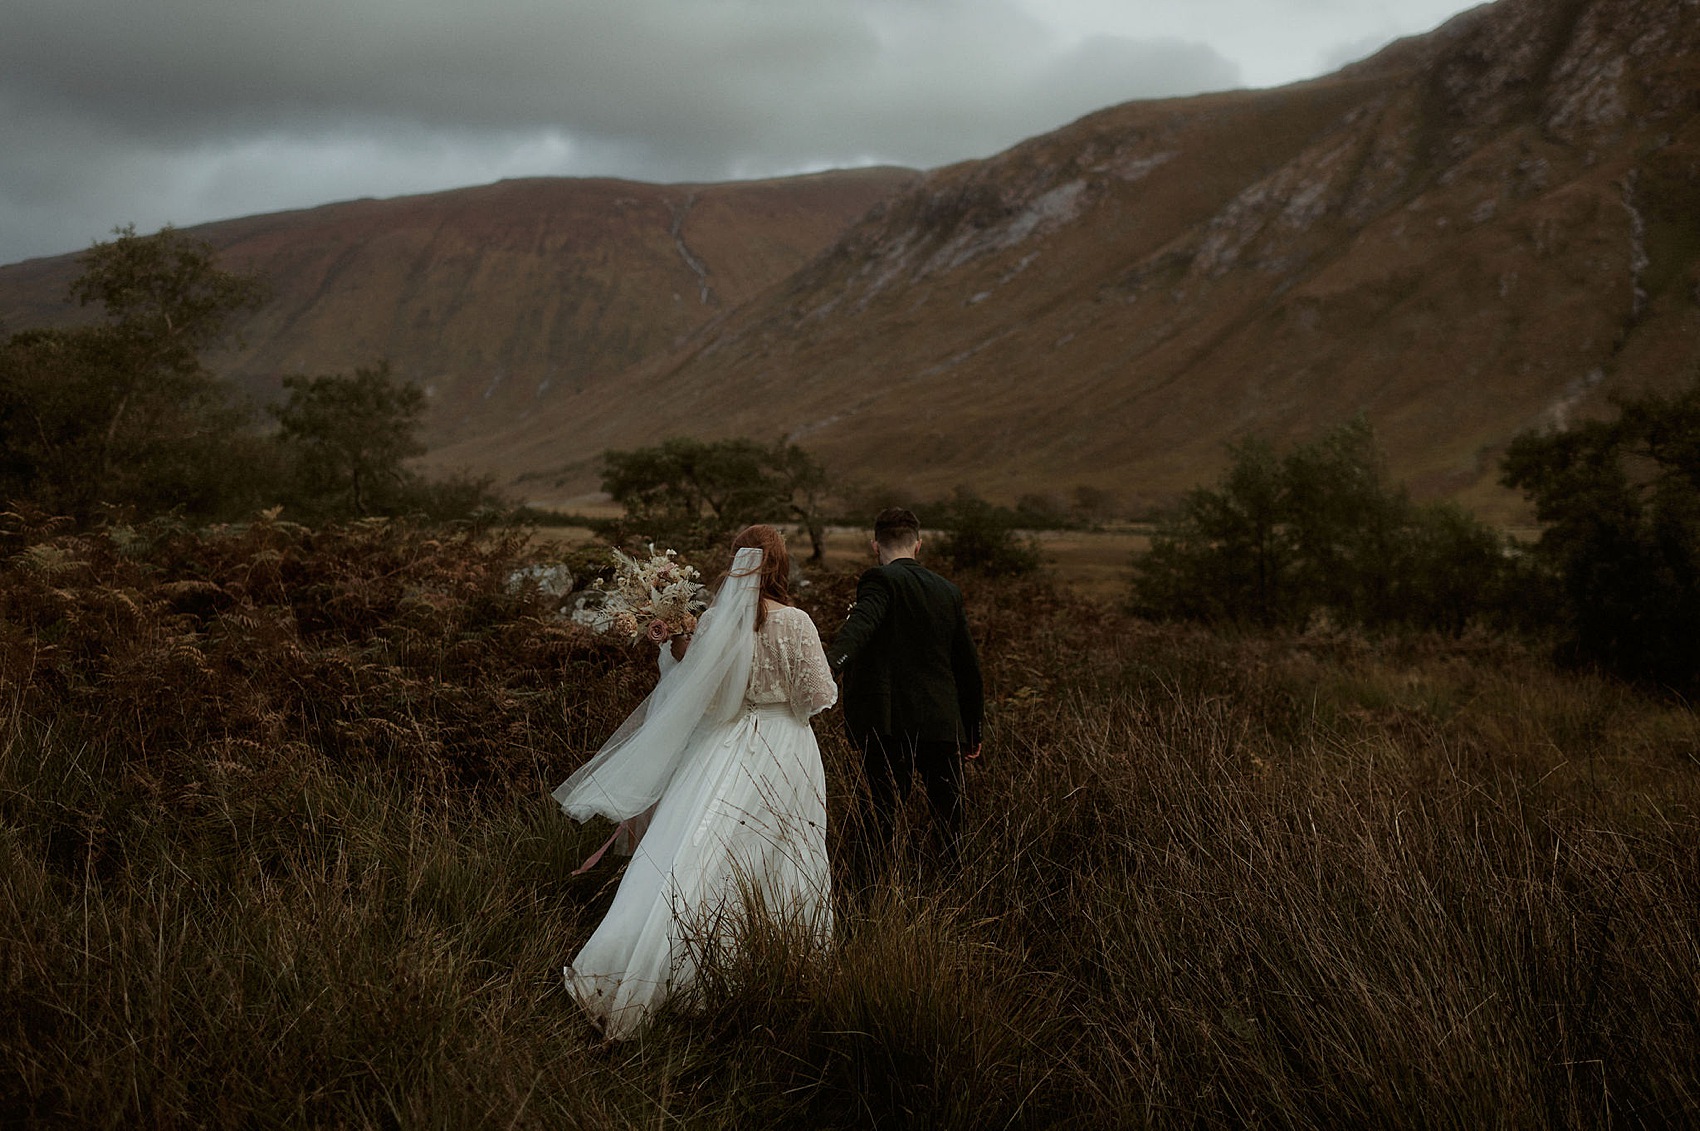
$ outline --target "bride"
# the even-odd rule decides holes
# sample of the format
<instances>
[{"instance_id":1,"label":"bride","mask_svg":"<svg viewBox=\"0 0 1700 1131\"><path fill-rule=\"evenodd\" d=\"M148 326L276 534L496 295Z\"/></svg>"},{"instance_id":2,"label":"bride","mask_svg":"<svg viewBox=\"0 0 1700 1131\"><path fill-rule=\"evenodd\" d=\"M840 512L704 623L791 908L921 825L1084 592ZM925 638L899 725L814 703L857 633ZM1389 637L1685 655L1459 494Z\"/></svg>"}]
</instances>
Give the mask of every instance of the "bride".
<instances>
[{"instance_id":1,"label":"bride","mask_svg":"<svg viewBox=\"0 0 1700 1131\"><path fill-rule=\"evenodd\" d=\"M747 908L759 908L825 939L831 929L822 762L808 718L836 702L837 690L811 617L789 604L789 560L782 534L770 526L755 525L733 539L734 561L681 660L662 652L659 686L589 761L552 794L567 814L580 822L596 814L622 823L614 844L639 837L609 911L564 972L568 989L612 1039L629 1037L668 994L690 986L703 948L733 943Z\"/></svg>"}]
</instances>

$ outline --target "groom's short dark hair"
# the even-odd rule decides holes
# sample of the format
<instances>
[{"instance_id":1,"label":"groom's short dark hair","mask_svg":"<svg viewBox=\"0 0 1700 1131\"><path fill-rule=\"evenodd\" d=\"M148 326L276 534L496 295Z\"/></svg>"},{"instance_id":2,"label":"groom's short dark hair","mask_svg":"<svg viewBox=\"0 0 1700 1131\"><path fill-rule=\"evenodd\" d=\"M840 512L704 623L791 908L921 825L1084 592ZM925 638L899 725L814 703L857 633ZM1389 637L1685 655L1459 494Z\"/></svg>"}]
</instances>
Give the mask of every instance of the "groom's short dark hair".
<instances>
[{"instance_id":1,"label":"groom's short dark hair","mask_svg":"<svg viewBox=\"0 0 1700 1131\"><path fill-rule=\"evenodd\" d=\"M874 521L874 535L876 541L885 546L904 546L917 541L920 533L920 522L912 510L899 507L890 507L879 512Z\"/></svg>"}]
</instances>

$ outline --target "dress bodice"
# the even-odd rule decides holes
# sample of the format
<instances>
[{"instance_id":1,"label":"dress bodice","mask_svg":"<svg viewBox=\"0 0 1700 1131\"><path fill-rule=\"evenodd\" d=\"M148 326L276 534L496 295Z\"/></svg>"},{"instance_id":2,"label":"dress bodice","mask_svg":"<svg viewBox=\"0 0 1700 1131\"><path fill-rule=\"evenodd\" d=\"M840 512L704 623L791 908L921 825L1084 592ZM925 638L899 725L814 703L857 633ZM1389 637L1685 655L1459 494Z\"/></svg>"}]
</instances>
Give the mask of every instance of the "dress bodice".
<instances>
[{"instance_id":1,"label":"dress bodice","mask_svg":"<svg viewBox=\"0 0 1700 1131\"><path fill-rule=\"evenodd\" d=\"M836 704L839 693L816 628L810 615L795 607L777 606L770 611L762 627L758 630L745 697L747 707L789 706L802 721ZM668 648L663 646L657 655L661 676L666 677L677 664ZM714 612L711 608L704 616L705 622Z\"/></svg>"},{"instance_id":2,"label":"dress bodice","mask_svg":"<svg viewBox=\"0 0 1700 1131\"><path fill-rule=\"evenodd\" d=\"M837 702L838 691L815 626L808 614L798 608L782 606L771 609L758 633L745 702L754 707L789 705L798 717L805 719Z\"/></svg>"}]
</instances>

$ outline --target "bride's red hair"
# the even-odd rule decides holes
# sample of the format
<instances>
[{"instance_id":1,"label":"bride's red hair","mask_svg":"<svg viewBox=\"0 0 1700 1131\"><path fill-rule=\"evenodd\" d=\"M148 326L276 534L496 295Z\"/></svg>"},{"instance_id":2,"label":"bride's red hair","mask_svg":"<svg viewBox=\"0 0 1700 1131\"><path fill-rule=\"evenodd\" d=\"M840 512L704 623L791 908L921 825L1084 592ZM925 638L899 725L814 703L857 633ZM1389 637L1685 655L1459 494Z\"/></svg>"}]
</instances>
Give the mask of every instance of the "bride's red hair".
<instances>
[{"instance_id":1,"label":"bride's red hair","mask_svg":"<svg viewBox=\"0 0 1700 1131\"><path fill-rule=\"evenodd\" d=\"M774 527L763 524L755 524L745 528L734 537L731 548L735 556L737 550L744 548L756 548L762 550L762 560L758 572L760 597L787 606L791 605L789 590L790 562L788 550L783 535ZM765 622L767 606L759 600L754 627L759 631Z\"/></svg>"}]
</instances>

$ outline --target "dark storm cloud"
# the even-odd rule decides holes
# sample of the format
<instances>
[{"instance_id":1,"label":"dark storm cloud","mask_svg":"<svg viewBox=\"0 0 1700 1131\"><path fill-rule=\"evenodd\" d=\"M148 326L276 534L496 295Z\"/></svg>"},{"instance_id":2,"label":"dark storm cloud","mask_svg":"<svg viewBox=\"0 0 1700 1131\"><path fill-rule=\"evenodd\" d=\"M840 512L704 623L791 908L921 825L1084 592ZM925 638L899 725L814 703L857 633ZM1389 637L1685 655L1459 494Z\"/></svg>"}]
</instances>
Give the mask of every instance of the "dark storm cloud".
<instances>
[{"instance_id":1,"label":"dark storm cloud","mask_svg":"<svg viewBox=\"0 0 1700 1131\"><path fill-rule=\"evenodd\" d=\"M415 191L527 173L615 174L651 179L702 179L758 175L878 160L924 166L986 154L1115 101L1235 86L1238 68L1202 43L1099 36L1068 42L1005 0L429 0L6 0L0 30L0 261L77 247L125 219L147 226L314 203L340 196Z\"/></svg>"}]
</instances>

